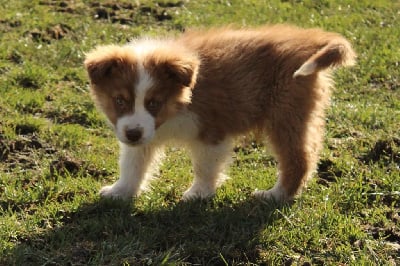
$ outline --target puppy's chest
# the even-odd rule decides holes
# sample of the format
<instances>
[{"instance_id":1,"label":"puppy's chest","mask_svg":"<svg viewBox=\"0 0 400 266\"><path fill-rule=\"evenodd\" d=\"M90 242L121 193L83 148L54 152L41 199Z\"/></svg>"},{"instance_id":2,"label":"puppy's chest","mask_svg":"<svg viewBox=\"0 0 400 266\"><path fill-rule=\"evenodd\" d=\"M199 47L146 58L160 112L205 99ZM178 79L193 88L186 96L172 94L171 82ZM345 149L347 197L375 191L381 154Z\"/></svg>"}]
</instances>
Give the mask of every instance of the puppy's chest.
<instances>
[{"instance_id":1,"label":"puppy's chest","mask_svg":"<svg viewBox=\"0 0 400 266\"><path fill-rule=\"evenodd\" d=\"M196 114L188 110L184 110L179 113L175 116L169 119L157 129L155 138L155 142L159 142L162 143L167 142L178 143L178 144L193 140L198 137L199 131L199 123L198 118Z\"/></svg>"}]
</instances>

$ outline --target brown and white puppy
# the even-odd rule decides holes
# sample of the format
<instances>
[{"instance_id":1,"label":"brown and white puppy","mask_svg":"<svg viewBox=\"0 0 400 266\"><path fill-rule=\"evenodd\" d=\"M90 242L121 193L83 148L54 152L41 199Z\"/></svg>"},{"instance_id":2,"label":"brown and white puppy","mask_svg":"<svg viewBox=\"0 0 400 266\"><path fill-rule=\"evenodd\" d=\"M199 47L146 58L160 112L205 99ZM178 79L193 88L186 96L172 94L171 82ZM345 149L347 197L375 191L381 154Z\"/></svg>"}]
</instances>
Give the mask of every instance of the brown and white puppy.
<instances>
[{"instance_id":1,"label":"brown and white puppy","mask_svg":"<svg viewBox=\"0 0 400 266\"><path fill-rule=\"evenodd\" d=\"M354 64L355 55L348 41L338 34L315 29L302 29L285 25L276 25L257 28L236 30L230 28L214 29L203 31L189 31L176 38L156 39L137 39L124 46L111 45L98 47L86 55L85 65L90 78L92 95L99 108L106 114L114 129L121 146L120 163L120 178L113 185L104 187L99 191L103 197L126 198L138 195L157 166L165 143L179 145L187 148L193 161L194 183L183 195L184 199L209 197L215 193L217 187L225 177L223 171L229 161L234 137L254 131L271 143L279 168L278 181L272 189L255 191L256 196L283 201L292 199L301 189L316 167L324 133L324 113L328 103L333 82L330 77L331 67Z\"/></svg>"}]
</instances>

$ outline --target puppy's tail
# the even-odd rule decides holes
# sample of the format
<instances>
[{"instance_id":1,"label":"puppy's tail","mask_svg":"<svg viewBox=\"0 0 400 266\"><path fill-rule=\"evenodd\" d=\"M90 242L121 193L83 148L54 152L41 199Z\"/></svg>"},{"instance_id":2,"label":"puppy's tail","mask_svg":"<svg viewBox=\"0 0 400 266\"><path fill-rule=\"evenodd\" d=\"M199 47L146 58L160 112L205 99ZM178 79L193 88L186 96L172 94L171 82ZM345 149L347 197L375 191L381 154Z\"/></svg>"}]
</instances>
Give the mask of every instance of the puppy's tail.
<instances>
[{"instance_id":1,"label":"puppy's tail","mask_svg":"<svg viewBox=\"0 0 400 266\"><path fill-rule=\"evenodd\" d=\"M354 65L355 61L356 55L348 41L342 37L338 37L331 41L321 49L314 54L294 72L293 77L294 78L301 76L307 76L313 74L330 67L347 66Z\"/></svg>"}]
</instances>

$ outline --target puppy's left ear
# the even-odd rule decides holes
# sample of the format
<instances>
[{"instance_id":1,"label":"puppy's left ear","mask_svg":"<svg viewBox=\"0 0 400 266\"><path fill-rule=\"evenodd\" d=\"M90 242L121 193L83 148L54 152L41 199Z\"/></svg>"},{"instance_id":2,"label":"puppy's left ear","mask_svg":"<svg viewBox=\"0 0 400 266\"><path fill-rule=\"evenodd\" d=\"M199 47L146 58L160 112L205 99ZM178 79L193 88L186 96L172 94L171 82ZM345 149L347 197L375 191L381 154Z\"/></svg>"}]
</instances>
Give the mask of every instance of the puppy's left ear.
<instances>
[{"instance_id":1,"label":"puppy's left ear","mask_svg":"<svg viewBox=\"0 0 400 266\"><path fill-rule=\"evenodd\" d=\"M176 81L184 86L193 88L196 82L197 75L200 62L195 56L191 58L179 58L166 61L163 66L169 80L170 79Z\"/></svg>"}]
</instances>

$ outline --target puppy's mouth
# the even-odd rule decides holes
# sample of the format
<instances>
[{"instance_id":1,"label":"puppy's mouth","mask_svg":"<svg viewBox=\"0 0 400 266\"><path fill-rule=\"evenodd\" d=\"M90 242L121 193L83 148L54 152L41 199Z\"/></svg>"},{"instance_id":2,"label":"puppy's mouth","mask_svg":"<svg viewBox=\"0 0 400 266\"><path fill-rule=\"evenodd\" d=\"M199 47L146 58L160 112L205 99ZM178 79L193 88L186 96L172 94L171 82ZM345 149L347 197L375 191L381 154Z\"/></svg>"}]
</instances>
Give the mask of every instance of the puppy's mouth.
<instances>
[{"instance_id":1,"label":"puppy's mouth","mask_svg":"<svg viewBox=\"0 0 400 266\"><path fill-rule=\"evenodd\" d=\"M147 141L143 140L141 140L133 142L125 139L123 140L119 139L120 141L121 142L129 146L133 146L132 147L143 145L147 143Z\"/></svg>"},{"instance_id":2,"label":"puppy's mouth","mask_svg":"<svg viewBox=\"0 0 400 266\"><path fill-rule=\"evenodd\" d=\"M118 139L123 143L130 146L138 146L144 144L148 142L146 137L144 136L143 132L143 128L139 127L135 127L137 128L130 128L132 129L127 128L121 132L123 134L118 134L118 130L117 133L116 131Z\"/></svg>"}]
</instances>

